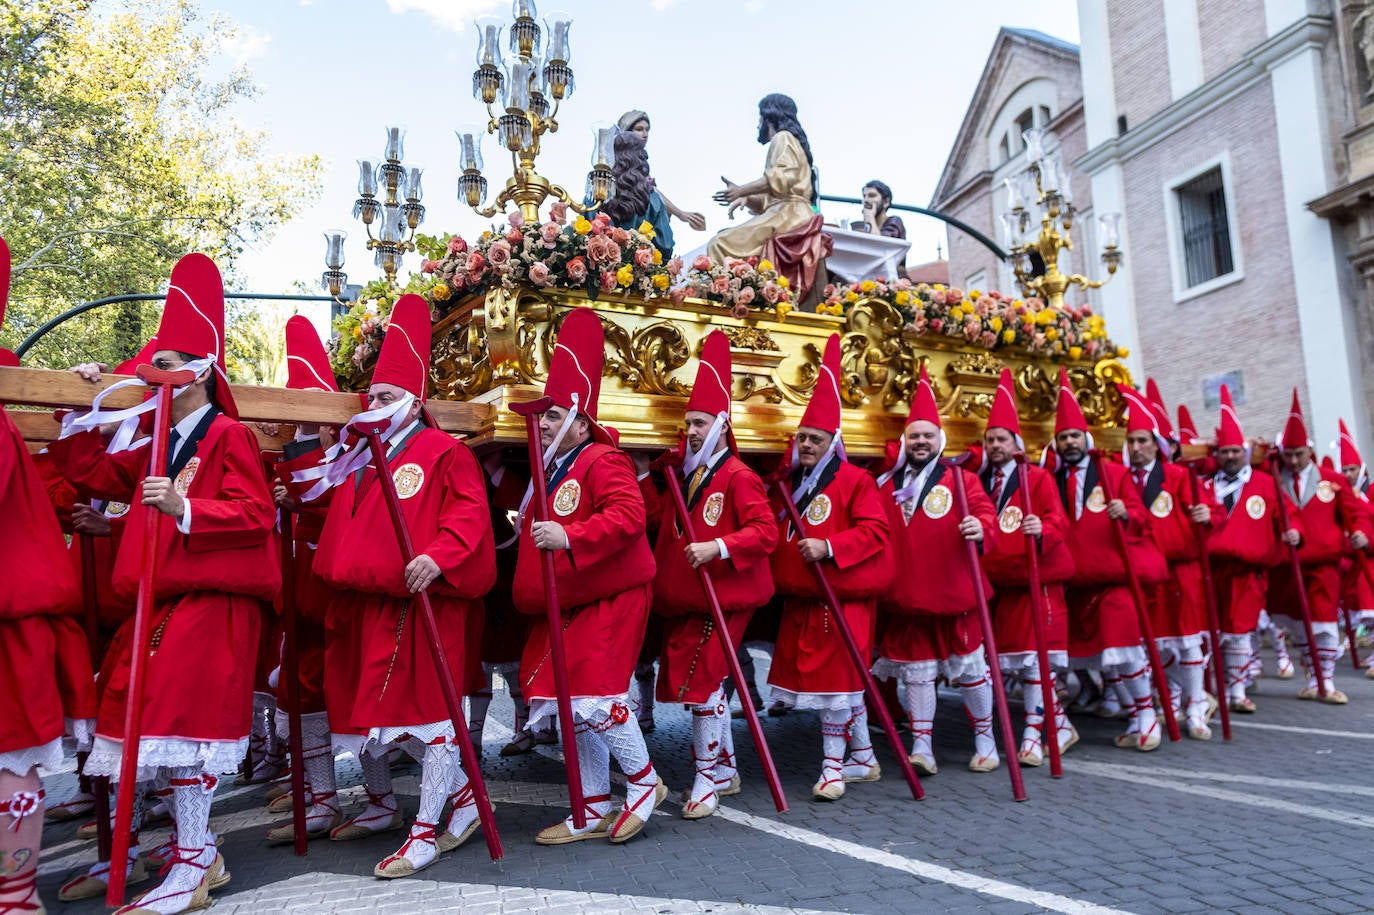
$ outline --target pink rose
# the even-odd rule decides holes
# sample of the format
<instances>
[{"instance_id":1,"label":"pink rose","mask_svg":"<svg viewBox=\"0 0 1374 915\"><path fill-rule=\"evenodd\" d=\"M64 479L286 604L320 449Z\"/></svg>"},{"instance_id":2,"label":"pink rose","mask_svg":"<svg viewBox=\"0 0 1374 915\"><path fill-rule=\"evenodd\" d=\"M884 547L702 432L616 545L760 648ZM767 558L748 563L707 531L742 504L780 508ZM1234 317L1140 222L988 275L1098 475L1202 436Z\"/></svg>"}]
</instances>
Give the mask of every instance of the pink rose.
<instances>
[{"instance_id":1,"label":"pink rose","mask_svg":"<svg viewBox=\"0 0 1374 915\"><path fill-rule=\"evenodd\" d=\"M360 328L361 331L364 336L369 336L376 332L376 321L370 318L361 323Z\"/></svg>"},{"instance_id":2,"label":"pink rose","mask_svg":"<svg viewBox=\"0 0 1374 915\"><path fill-rule=\"evenodd\" d=\"M703 254L696 257L692 264L692 269L701 272L706 272L710 270L711 266L711 262L708 256Z\"/></svg>"},{"instance_id":3,"label":"pink rose","mask_svg":"<svg viewBox=\"0 0 1374 915\"><path fill-rule=\"evenodd\" d=\"M1098 348L1098 343L1095 339L1087 342L1084 346L1085 355L1091 356L1095 354Z\"/></svg>"},{"instance_id":4,"label":"pink rose","mask_svg":"<svg viewBox=\"0 0 1374 915\"><path fill-rule=\"evenodd\" d=\"M591 234L597 236L605 234L610 225L610 218L600 211L592 220Z\"/></svg>"},{"instance_id":5,"label":"pink rose","mask_svg":"<svg viewBox=\"0 0 1374 915\"><path fill-rule=\"evenodd\" d=\"M937 290L931 293L931 300L935 305L943 306L947 304L947 300L946 293L942 291Z\"/></svg>"},{"instance_id":6,"label":"pink rose","mask_svg":"<svg viewBox=\"0 0 1374 915\"><path fill-rule=\"evenodd\" d=\"M543 261L536 261L528 268L528 274L530 281L537 285L542 286L548 285L550 272L548 266Z\"/></svg>"},{"instance_id":7,"label":"pink rose","mask_svg":"<svg viewBox=\"0 0 1374 915\"><path fill-rule=\"evenodd\" d=\"M579 283L585 279L587 275L587 265L584 257L578 256L569 260L565 266L565 270L570 280Z\"/></svg>"},{"instance_id":8,"label":"pink rose","mask_svg":"<svg viewBox=\"0 0 1374 915\"><path fill-rule=\"evenodd\" d=\"M652 265L653 257L653 248L642 246L635 250L634 257L635 265L641 268L646 268Z\"/></svg>"},{"instance_id":9,"label":"pink rose","mask_svg":"<svg viewBox=\"0 0 1374 915\"><path fill-rule=\"evenodd\" d=\"M731 273L737 278L742 278L750 274L753 269L747 262L737 261L730 266Z\"/></svg>"},{"instance_id":10,"label":"pink rose","mask_svg":"<svg viewBox=\"0 0 1374 915\"><path fill-rule=\"evenodd\" d=\"M669 292L669 298L675 306L681 306L691 290L689 287L683 286L672 288Z\"/></svg>"},{"instance_id":11,"label":"pink rose","mask_svg":"<svg viewBox=\"0 0 1374 915\"><path fill-rule=\"evenodd\" d=\"M748 317L749 313L749 309L747 305L738 302L731 310L731 315L737 319L744 319Z\"/></svg>"},{"instance_id":12,"label":"pink rose","mask_svg":"<svg viewBox=\"0 0 1374 915\"><path fill-rule=\"evenodd\" d=\"M948 301L957 303L962 301L965 296L964 291L957 287L950 287L946 294Z\"/></svg>"},{"instance_id":13,"label":"pink rose","mask_svg":"<svg viewBox=\"0 0 1374 915\"><path fill-rule=\"evenodd\" d=\"M617 286L617 281L614 272L610 271L604 271L601 276L600 288L604 292L612 292Z\"/></svg>"},{"instance_id":14,"label":"pink rose","mask_svg":"<svg viewBox=\"0 0 1374 915\"><path fill-rule=\"evenodd\" d=\"M982 333L979 339L982 346L989 349L992 349L997 339L997 335L987 330L986 332Z\"/></svg>"},{"instance_id":15,"label":"pink rose","mask_svg":"<svg viewBox=\"0 0 1374 915\"><path fill-rule=\"evenodd\" d=\"M754 301L756 293L753 288L749 286L745 286L739 290L736 296L736 302L742 305L748 305Z\"/></svg>"},{"instance_id":16,"label":"pink rose","mask_svg":"<svg viewBox=\"0 0 1374 915\"><path fill-rule=\"evenodd\" d=\"M518 245L522 243L524 238L523 233L520 229L512 228L503 239L511 245Z\"/></svg>"},{"instance_id":17,"label":"pink rose","mask_svg":"<svg viewBox=\"0 0 1374 915\"><path fill-rule=\"evenodd\" d=\"M468 251L468 244L460 236L452 236L448 243L448 251L452 254L459 254Z\"/></svg>"},{"instance_id":18,"label":"pink rose","mask_svg":"<svg viewBox=\"0 0 1374 915\"><path fill-rule=\"evenodd\" d=\"M467 258L466 265L466 271L469 278L475 280L480 278L485 268L485 260L480 252L470 252Z\"/></svg>"},{"instance_id":19,"label":"pink rose","mask_svg":"<svg viewBox=\"0 0 1374 915\"><path fill-rule=\"evenodd\" d=\"M717 295L723 295L729 291L730 287L730 282L728 277L721 276L714 279L712 283L711 292Z\"/></svg>"},{"instance_id":20,"label":"pink rose","mask_svg":"<svg viewBox=\"0 0 1374 915\"><path fill-rule=\"evenodd\" d=\"M759 262L759 256L752 256L747 259L748 266L752 267L756 267Z\"/></svg>"},{"instance_id":21,"label":"pink rose","mask_svg":"<svg viewBox=\"0 0 1374 915\"><path fill-rule=\"evenodd\" d=\"M461 290L465 288L468 282L466 276L460 273L455 273L448 284L455 291Z\"/></svg>"},{"instance_id":22,"label":"pink rose","mask_svg":"<svg viewBox=\"0 0 1374 915\"><path fill-rule=\"evenodd\" d=\"M554 222L547 222L540 226L540 235L543 243L546 248L552 248L556 243L561 232L561 226Z\"/></svg>"},{"instance_id":23,"label":"pink rose","mask_svg":"<svg viewBox=\"0 0 1374 915\"><path fill-rule=\"evenodd\" d=\"M827 284L823 290L823 295L827 301L836 297L837 291L837 287L833 284Z\"/></svg>"},{"instance_id":24,"label":"pink rose","mask_svg":"<svg viewBox=\"0 0 1374 915\"><path fill-rule=\"evenodd\" d=\"M775 283L770 282L764 285L762 289L762 295L765 301L771 305L777 303L782 292L782 288Z\"/></svg>"},{"instance_id":25,"label":"pink rose","mask_svg":"<svg viewBox=\"0 0 1374 915\"><path fill-rule=\"evenodd\" d=\"M675 257L668 260L666 266L666 270L670 276L675 279L679 276L683 268L683 261L679 258Z\"/></svg>"},{"instance_id":26,"label":"pink rose","mask_svg":"<svg viewBox=\"0 0 1374 915\"><path fill-rule=\"evenodd\" d=\"M613 226L608 229L608 236L618 245L624 247L630 243L630 236L627 230L622 228Z\"/></svg>"},{"instance_id":27,"label":"pink rose","mask_svg":"<svg viewBox=\"0 0 1374 915\"><path fill-rule=\"evenodd\" d=\"M898 279L895 284L895 287L899 290L908 290L913 286L909 279L904 277Z\"/></svg>"},{"instance_id":28,"label":"pink rose","mask_svg":"<svg viewBox=\"0 0 1374 915\"><path fill-rule=\"evenodd\" d=\"M437 261L426 259L422 261L421 269L424 274L433 274L437 268Z\"/></svg>"},{"instance_id":29,"label":"pink rose","mask_svg":"<svg viewBox=\"0 0 1374 915\"><path fill-rule=\"evenodd\" d=\"M931 331L938 334L942 331L944 324L943 320L936 318L929 321L929 326Z\"/></svg>"},{"instance_id":30,"label":"pink rose","mask_svg":"<svg viewBox=\"0 0 1374 915\"><path fill-rule=\"evenodd\" d=\"M494 268L498 268L503 267L509 263L512 253L510 246L503 239L492 244L488 250L487 255L488 263Z\"/></svg>"},{"instance_id":31,"label":"pink rose","mask_svg":"<svg viewBox=\"0 0 1374 915\"><path fill-rule=\"evenodd\" d=\"M525 221L521 212L517 210L508 214L508 221L511 226L515 228L519 228L523 226Z\"/></svg>"},{"instance_id":32,"label":"pink rose","mask_svg":"<svg viewBox=\"0 0 1374 915\"><path fill-rule=\"evenodd\" d=\"M551 205L549 215L549 220L560 225L566 223L567 207L563 202L556 202Z\"/></svg>"},{"instance_id":33,"label":"pink rose","mask_svg":"<svg viewBox=\"0 0 1374 915\"><path fill-rule=\"evenodd\" d=\"M973 341L978 337L980 328L978 324L974 322L968 322L963 325L963 331L964 335L969 341Z\"/></svg>"}]
</instances>

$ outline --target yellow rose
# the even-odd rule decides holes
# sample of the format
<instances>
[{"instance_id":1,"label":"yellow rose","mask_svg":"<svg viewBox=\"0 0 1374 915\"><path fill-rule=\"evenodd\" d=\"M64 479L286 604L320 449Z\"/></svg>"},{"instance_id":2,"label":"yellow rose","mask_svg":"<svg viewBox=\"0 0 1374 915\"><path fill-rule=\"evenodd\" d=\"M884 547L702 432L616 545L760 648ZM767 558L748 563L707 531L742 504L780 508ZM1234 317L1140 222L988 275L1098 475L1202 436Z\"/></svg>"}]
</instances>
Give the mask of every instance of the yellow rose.
<instances>
[{"instance_id":1,"label":"yellow rose","mask_svg":"<svg viewBox=\"0 0 1374 915\"><path fill-rule=\"evenodd\" d=\"M437 301L444 301L450 299L451 291L447 285L442 283L437 283L432 289L433 298Z\"/></svg>"},{"instance_id":2,"label":"yellow rose","mask_svg":"<svg viewBox=\"0 0 1374 915\"><path fill-rule=\"evenodd\" d=\"M1002 338L1005 343L1010 344L1015 341L1016 334L1013 329L1007 329L1002 332Z\"/></svg>"},{"instance_id":3,"label":"yellow rose","mask_svg":"<svg viewBox=\"0 0 1374 915\"><path fill-rule=\"evenodd\" d=\"M646 220L642 222L638 228L639 232L651 240L655 238L656 233L651 223Z\"/></svg>"},{"instance_id":4,"label":"yellow rose","mask_svg":"<svg viewBox=\"0 0 1374 915\"><path fill-rule=\"evenodd\" d=\"M663 260L663 254L661 250L657 248L655 248L652 255L652 264L656 266L661 265Z\"/></svg>"},{"instance_id":5,"label":"yellow rose","mask_svg":"<svg viewBox=\"0 0 1374 915\"><path fill-rule=\"evenodd\" d=\"M772 271L775 269L773 263L766 259L761 259L757 267L758 271L762 272L765 271Z\"/></svg>"},{"instance_id":6,"label":"yellow rose","mask_svg":"<svg viewBox=\"0 0 1374 915\"><path fill-rule=\"evenodd\" d=\"M1081 346L1071 346L1069 349L1069 355L1072 360L1079 360L1082 356L1083 351Z\"/></svg>"},{"instance_id":7,"label":"yellow rose","mask_svg":"<svg viewBox=\"0 0 1374 915\"><path fill-rule=\"evenodd\" d=\"M618 269L615 275L619 285L628 287L633 283L634 275L634 271L632 265L624 265Z\"/></svg>"},{"instance_id":8,"label":"yellow rose","mask_svg":"<svg viewBox=\"0 0 1374 915\"><path fill-rule=\"evenodd\" d=\"M790 287L790 280L784 275L778 276L776 281L778 285L779 285L785 289Z\"/></svg>"},{"instance_id":9,"label":"yellow rose","mask_svg":"<svg viewBox=\"0 0 1374 915\"><path fill-rule=\"evenodd\" d=\"M661 291L667 290L670 284L670 279L667 273L658 273L653 276L652 281L655 288Z\"/></svg>"},{"instance_id":10,"label":"yellow rose","mask_svg":"<svg viewBox=\"0 0 1374 915\"><path fill-rule=\"evenodd\" d=\"M861 282L860 287L861 291L865 293L872 293L876 288L876 283L871 280L865 280Z\"/></svg>"},{"instance_id":11,"label":"yellow rose","mask_svg":"<svg viewBox=\"0 0 1374 915\"><path fill-rule=\"evenodd\" d=\"M989 321L991 329L994 333L1001 332L1003 325L1002 318L993 316Z\"/></svg>"},{"instance_id":12,"label":"yellow rose","mask_svg":"<svg viewBox=\"0 0 1374 915\"><path fill-rule=\"evenodd\" d=\"M899 306L905 306L909 304L912 299L908 291L898 291L895 297L895 303Z\"/></svg>"},{"instance_id":13,"label":"yellow rose","mask_svg":"<svg viewBox=\"0 0 1374 915\"><path fill-rule=\"evenodd\" d=\"M352 335L356 341L362 341L363 337L363 333L360 326L355 326L352 331Z\"/></svg>"},{"instance_id":14,"label":"yellow rose","mask_svg":"<svg viewBox=\"0 0 1374 915\"><path fill-rule=\"evenodd\" d=\"M1043 326L1053 324L1056 319L1056 315L1053 309L1045 308L1036 315L1036 323Z\"/></svg>"},{"instance_id":15,"label":"yellow rose","mask_svg":"<svg viewBox=\"0 0 1374 915\"><path fill-rule=\"evenodd\" d=\"M965 300L961 304L962 311L966 314L971 315L975 313L976 307L973 302L969 300Z\"/></svg>"},{"instance_id":16,"label":"yellow rose","mask_svg":"<svg viewBox=\"0 0 1374 915\"><path fill-rule=\"evenodd\" d=\"M573 227L576 233L584 236L590 232L592 223L583 217L578 217L574 222Z\"/></svg>"},{"instance_id":17,"label":"yellow rose","mask_svg":"<svg viewBox=\"0 0 1374 915\"><path fill-rule=\"evenodd\" d=\"M976 302L978 298L980 298L982 294L979 290L974 289L969 292L968 295L971 300Z\"/></svg>"},{"instance_id":18,"label":"yellow rose","mask_svg":"<svg viewBox=\"0 0 1374 915\"><path fill-rule=\"evenodd\" d=\"M845 300L851 303L857 302L860 296L855 291L851 290L845 293Z\"/></svg>"},{"instance_id":19,"label":"yellow rose","mask_svg":"<svg viewBox=\"0 0 1374 915\"><path fill-rule=\"evenodd\" d=\"M1050 341L1055 341L1058 337L1058 329L1055 327L1049 327L1045 332L1046 339Z\"/></svg>"},{"instance_id":20,"label":"yellow rose","mask_svg":"<svg viewBox=\"0 0 1374 915\"><path fill-rule=\"evenodd\" d=\"M937 291L945 291L947 287L945 285L936 283L938 284L934 284L932 288Z\"/></svg>"}]
</instances>

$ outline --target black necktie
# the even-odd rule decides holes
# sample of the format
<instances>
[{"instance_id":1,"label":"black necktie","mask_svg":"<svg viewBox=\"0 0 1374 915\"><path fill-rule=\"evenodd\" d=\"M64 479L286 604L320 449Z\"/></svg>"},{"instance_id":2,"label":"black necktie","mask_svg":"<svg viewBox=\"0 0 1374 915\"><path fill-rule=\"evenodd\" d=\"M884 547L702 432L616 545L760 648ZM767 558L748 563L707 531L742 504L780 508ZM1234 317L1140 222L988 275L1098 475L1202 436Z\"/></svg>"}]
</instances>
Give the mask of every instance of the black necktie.
<instances>
[{"instance_id":1,"label":"black necktie","mask_svg":"<svg viewBox=\"0 0 1374 915\"><path fill-rule=\"evenodd\" d=\"M1235 490L1228 492L1224 500L1225 507L1228 513L1232 510L1235 500ZM1237 477L1230 476L1224 478L1224 482L1229 485L1237 481Z\"/></svg>"},{"instance_id":2,"label":"black necktie","mask_svg":"<svg viewBox=\"0 0 1374 915\"><path fill-rule=\"evenodd\" d=\"M178 444L181 439L181 435L178 429L174 427L170 432L168 444L167 457L169 463L175 456Z\"/></svg>"}]
</instances>

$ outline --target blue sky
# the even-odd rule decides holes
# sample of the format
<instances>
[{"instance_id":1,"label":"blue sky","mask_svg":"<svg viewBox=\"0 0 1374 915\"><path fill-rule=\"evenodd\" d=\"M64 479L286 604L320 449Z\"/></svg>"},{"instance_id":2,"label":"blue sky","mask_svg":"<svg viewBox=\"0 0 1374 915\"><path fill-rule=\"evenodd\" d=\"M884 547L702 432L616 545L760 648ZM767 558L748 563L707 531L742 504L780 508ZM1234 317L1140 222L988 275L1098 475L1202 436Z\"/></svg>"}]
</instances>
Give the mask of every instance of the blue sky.
<instances>
[{"instance_id":1,"label":"blue sky","mask_svg":"<svg viewBox=\"0 0 1374 915\"><path fill-rule=\"evenodd\" d=\"M877 177L889 182L898 201L926 206L1000 25L1031 27L1077 42L1076 4L1070 0L982 0L964 4L887 0L820 3L779 0L560 0L540 6L541 16L561 6L575 18L571 34L577 90L559 112L560 131L545 137L537 168L546 176L580 192L588 164L592 121L613 121L627 108L645 109L654 121L648 148L656 183L680 206L707 214L706 234L675 222L679 252L695 247L727 223L722 208L709 200L724 175L743 183L761 171L763 149L755 141L758 98L771 91L794 96L821 175L821 192L856 197L864 181ZM288 0L241 2L207 0L205 9L226 13L241 29L225 56L246 63L262 93L237 111L245 126L267 130L270 152L283 155L320 154L326 163L326 186L320 202L244 258L241 267L250 291L284 292L297 280L316 282L323 267L323 231L334 226L349 231L346 268L355 283L376 276L361 224L351 219L359 157L379 157L386 125L407 126L406 162L425 167L427 218L421 231L475 233L488 224L456 201L456 126L485 119L470 93L475 50L474 17L494 13L509 22L510 3L484 0ZM912 263L933 259L945 235L939 222L907 214ZM487 179L497 188L511 172L490 135L484 143ZM826 205L825 215L857 218L857 209Z\"/></svg>"}]
</instances>

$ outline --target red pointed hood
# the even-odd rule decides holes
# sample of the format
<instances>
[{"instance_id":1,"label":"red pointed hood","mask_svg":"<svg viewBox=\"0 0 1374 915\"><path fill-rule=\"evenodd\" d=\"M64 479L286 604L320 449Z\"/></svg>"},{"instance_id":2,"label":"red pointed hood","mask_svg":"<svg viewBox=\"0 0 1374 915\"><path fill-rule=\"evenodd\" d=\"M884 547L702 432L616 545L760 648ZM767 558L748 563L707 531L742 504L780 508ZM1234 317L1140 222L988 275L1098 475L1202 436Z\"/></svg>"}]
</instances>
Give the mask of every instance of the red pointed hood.
<instances>
[{"instance_id":1,"label":"red pointed hood","mask_svg":"<svg viewBox=\"0 0 1374 915\"><path fill-rule=\"evenodd\" d=\"M1079 430L1088 433L1088 425L1069 380L1067 372L1061 365L1060 384L1056 416L1055 435L1067 430Z\"/></svg>"},{"instance_id":2,"label":"red pointed hood","mask_svg":"<svg viewBox=\"0 0 1374 915\"><path fill-rule=\"evenodd\" d=\"M832 434L838 434L841 426L841 384L840 339L838 334L832 334L827 340L815 387L799 426L819 429Z\"/></svg>"},{"instance_id":3,"label":"red pointed hood","mask_svg":"<svg viewBox=\"0 0 1374 915\"><path fill-rule=\"evenodd\" d=\"M936 426L942 428L941 418L938 407L928 375L927 365L922 362L918 385L913 395L911 407L904 428L917 421L923 420L932 423Z\"/></svg>"},{"instance_id":4,"label":"red pointed hood","mask_svg":"<svg viewBox=\"0 0 1374 915\"><path fill-rule=\"evenodd\" d=\"M604 363L604 331L600 319L592 309L578 306L568 313L559 330L544 390L555 406L566 410L574 407L591 422L593 439L605 444L615 444L606 429L596 422L599 394Z\"/></svg>"},{"instance_id":5,"label":"red pointed hood","mask_svg":"<svg viewBox=\"0 0 1374 915\"><path fill-rule=\"evenodd\" d=\"M729 340L723 332L716 329L707 335L704 341L695 381L684 411L697 411L712 414L726 413L728 419L731 409L732 367Z\"/></svg>"},{"instance_id":6,"label":"red pointed hood","mask_svg":"<svg viewBox=\"0 0 1374 915\"><path fill-rule=\"evenodd\" d=\"M1163 400L1158 386L1153 378L1147 378L1146 389L1146 396L1153 412L1160 432L1168 439L1175 442L1179 441L1179 437L1170 420L1168 412Z\"/></svg>"},{"instance_id":7,"label":"red pointed hood","mask_svg":"<svg viewBox=\"0 0 1374 915\"><path fill-rule=\"evenodd\" d=\"M1140 431L1153 435L1160 448L1160 460L1169 461L1171 454L1170 441L1160 424L1160 416L1158 408L1136 389L1128 385L1117 383L1116 388L1128 405L1127 434ZM1129 458L1123 445L1123 462L1129 463Z\"/></svg>"},{"instance_id":8,"label":"red pointed hood","mask_svg":"<svg viewBox=\"0 0 1374 915\"><path fill-rule=\"evenodd\" d=\"M398 300L389 315L389 321L371 382L393 384L414 395L423 402L426 396L430 363L431 325L429 306L424 298L415 294L405 294Z\"/></svg>"},{"instance_id":9,"label":"red pointed hood","mask_svg":"<svg viewBox=\"0 0 1374 915\"><path fill-rule=\"evenodd\" d=\"M1234 407L1228 386L1223 384L1220 388L1220 416L1216 439L1216 447L1245 447L1245 442L1243 432Z\"/></svg>"},{"instance_id":10,"label":"red pointed hood","mask_svg":"<svg viewBox=\"0 0 1374 915\"><path fill-rule=\"evenodd\" d=\"M1329 455L1325 455L1321 457L1320 466L1324 469L1335 472L1337 469L1331 456Z\"/></svg>"},{"instance_id":11,"label":"red pointed hood","mask_svg":"<svg viewBox=\"0 0 1374 915\"><path fill-rule=\"evenodd\" d=\"M1354 440L1342 418L1339 422L1339 461L1341 466L1363 466L1364 462Z\"/></svg>"},{"instance_id":12,"label":"red pointed hood","mask_svg":"<svg viewBox=\"0 0 1374 915\"><path fill-rule=\"evenodd\" d=\"M160 324L154 336L160 350L172 350L201 358L213 359L218 377L216 387L216 401L221 410L235 420L238 416L225 371L224 333L225 303L223 280L217 267L208 256L194 251L182 257L173 268Z\"/></svg>"},{"instance_id":13,"label":"red pointed hood","mask_svg":"<svg viewBox=\"0 0 1374 915\"><path fill-rule=\"evenodd\" d=\"M1006 429L1020 440L1021 433L1013 377L1010 368L1003 368L986 425L986 429L999 428Z\"/></svg>"},{"instance_id":14,"label":"red pointed hood","mask_svg":"<svg viewBox=\"0 0 1374 915\"><path fill-rule=\"evenodd\" d=\"M304 315L293 315L287 322L285 328L285 338L287 361L287 387L296 390L314 390L337 392L338 388L326 351L312 323Z\"/></svg>"},{"instance_id":15,"label":"red pointed hood","mask_svg":"<svg viewBox=\"0 0 1374 915\"><path fill-rule=\"evenodd\" d=\"M1196 442L1200 437L1195 423L1187 406L1180 403L1177 409L1178 425L1178 435L1181 442L1188 443Z\"/></svg>"},{"instance_id":16,"label":"red pointed hood","mask_svg":"<svg viewBox=\"0 0 1374 915\"><path fill-rule=\"evenodd\" d=\"M1284 449L1310 446L1311 442L1305 426L1297 391L1296 386L1293 390L1290 410L1283 429L1276 442L1279 448Z\"/></svg>"}]
</instances>

